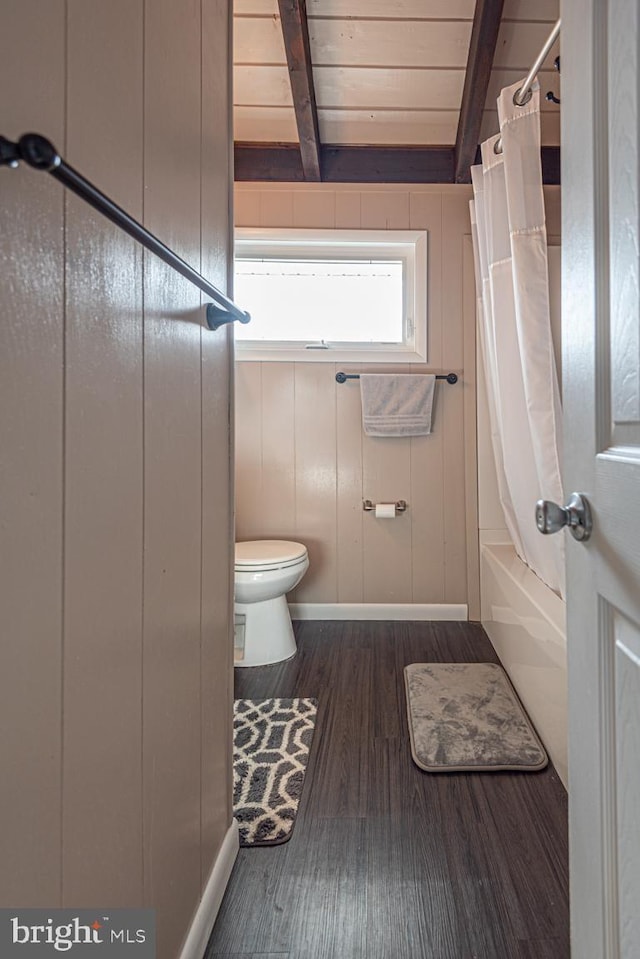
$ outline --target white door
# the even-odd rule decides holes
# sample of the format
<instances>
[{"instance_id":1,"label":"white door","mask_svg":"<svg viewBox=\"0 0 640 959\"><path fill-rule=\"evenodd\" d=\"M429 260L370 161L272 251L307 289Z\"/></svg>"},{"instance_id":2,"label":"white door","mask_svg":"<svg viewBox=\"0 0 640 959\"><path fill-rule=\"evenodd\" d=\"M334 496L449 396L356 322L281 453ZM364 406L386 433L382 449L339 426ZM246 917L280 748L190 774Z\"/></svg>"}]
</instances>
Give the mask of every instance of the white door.
<instances>
[{"instance_id":1,"label":"white door","mask_svg":"<svg viewBox=\"0 0 640 959\"><path fill-rule=\"evenodd\" d=\"M577 959L638 959L640 955L640 332L639 63L639 5L637 0L565 0L562 9L563 384L565 417L565 490L583 492L593 507L594 531L588 543L579 543L567 536L570 736L570 858L572 893L572 958Z\"/></svg>"}]
</instances>

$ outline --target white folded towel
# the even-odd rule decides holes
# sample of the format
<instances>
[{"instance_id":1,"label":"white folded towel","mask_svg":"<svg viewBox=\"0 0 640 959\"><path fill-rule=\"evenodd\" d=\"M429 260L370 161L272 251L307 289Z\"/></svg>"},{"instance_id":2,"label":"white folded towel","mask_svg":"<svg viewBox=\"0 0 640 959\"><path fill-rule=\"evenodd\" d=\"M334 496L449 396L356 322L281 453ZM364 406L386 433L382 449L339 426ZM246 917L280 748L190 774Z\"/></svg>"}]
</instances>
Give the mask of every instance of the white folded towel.
<instances>
[{"instance_id":1,"label":"white folded towel","mask_svg":"<svg viewBox=\"0 0 640 959\"><path fill-rule=\"evenodd\" d=\"M430 434L431 430L432 407L435 383L435 374L360 374L360 380L364 434L371 436L409 436Z\"/></svg>"}]
</instances>

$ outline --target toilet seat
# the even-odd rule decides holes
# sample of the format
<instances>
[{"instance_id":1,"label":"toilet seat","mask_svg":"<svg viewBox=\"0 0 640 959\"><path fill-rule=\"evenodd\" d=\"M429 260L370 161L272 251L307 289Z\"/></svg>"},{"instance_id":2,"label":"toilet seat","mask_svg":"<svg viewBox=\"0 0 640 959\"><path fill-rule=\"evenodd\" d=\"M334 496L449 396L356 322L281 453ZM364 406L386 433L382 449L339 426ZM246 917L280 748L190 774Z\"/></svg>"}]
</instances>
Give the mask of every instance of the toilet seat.
<instances>
[{"instance_id":1,"label":"toilet seat","mask_svg":"<svg viewBox=\"0 0 640 959\"><path fill-rule=\"evenodd\" d=\"M307 548L302 544L290 541L272 540L260 540L235 543L235 569L240 572L277 570L297 565L305 560L307 556Z\"/></svg>"}]
</instances>

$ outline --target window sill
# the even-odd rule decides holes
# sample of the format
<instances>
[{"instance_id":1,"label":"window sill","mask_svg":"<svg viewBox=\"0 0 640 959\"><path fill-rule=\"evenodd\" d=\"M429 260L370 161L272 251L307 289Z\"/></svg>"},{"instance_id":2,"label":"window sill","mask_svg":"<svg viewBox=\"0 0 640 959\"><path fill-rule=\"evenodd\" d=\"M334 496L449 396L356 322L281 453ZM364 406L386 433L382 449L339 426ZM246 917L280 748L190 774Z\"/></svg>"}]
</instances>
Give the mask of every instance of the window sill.
<instances>
[{"instance_id":1,"label":"window sill","mask_svg":"<svg viewBox=\"0 0 640 959\"><path fill-rule=\"evenodd\" d=\"M235 361L272 362L318 362L347 364L351 363L364 364L396 364L425 363L427 356L415 350L403 349L346 349L334 348L324 349L249 347L236 341L235 348Z\"/></svg>"}]
</instances>

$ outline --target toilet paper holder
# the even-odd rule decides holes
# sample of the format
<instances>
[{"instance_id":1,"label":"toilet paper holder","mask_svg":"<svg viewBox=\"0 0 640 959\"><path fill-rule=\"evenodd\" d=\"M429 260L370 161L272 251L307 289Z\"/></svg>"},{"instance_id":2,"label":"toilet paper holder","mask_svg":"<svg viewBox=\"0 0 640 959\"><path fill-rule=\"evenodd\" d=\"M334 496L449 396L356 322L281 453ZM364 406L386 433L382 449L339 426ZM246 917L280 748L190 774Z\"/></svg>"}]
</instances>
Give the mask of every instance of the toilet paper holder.
<instances>
[{"instance_id":1,"label":"toilet paper holder","mask_svg":"<svg viewBox=\"0 0 640 959\"><path fill-rule=\"evenodd\" d=\"M408 507L407 503L404 499L400 499L394 503L396 513L402 513L406 511ZM363 499L363 511L375 511L377 504L373 503L370 499Z\"/></svg>"}]
</instances>

